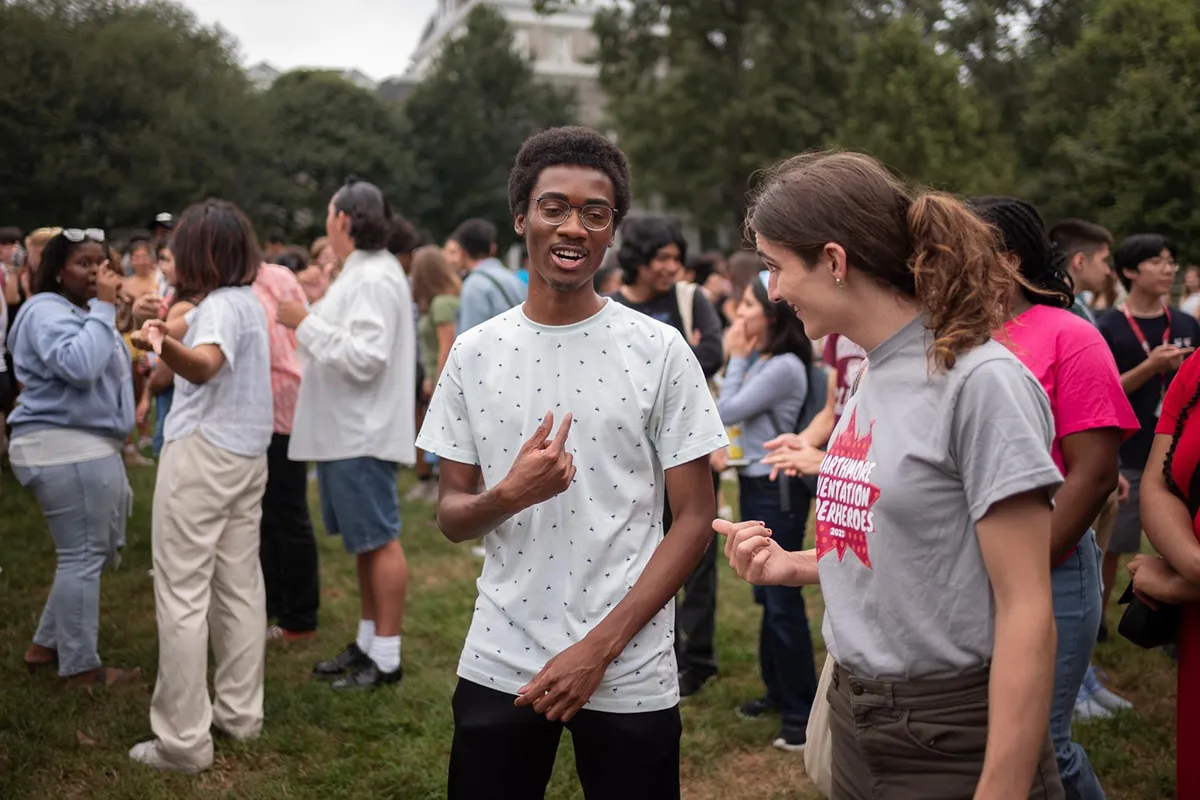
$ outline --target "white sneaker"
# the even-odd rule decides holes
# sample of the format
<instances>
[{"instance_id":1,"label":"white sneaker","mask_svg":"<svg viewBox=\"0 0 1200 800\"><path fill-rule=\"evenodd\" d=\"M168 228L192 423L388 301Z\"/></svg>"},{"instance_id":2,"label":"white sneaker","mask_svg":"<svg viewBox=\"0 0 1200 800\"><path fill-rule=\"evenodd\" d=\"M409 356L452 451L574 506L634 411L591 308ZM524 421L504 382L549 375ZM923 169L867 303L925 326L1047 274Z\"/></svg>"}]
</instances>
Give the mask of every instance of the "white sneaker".
<instances>
[{"instance_id":1,"label":"white sneaker","mask_svg":"<svg viewBox=\"0 0 1200 800\"><path fill-rule=\"evenodd\" d=\"M1082 684L1089 692L1093 700L1103 708L1110 712L1118 712L1133 709L1133 704L1129 701L1113 692L1101 683L1101 677L1108 677L1092 666L1090 666Z\"/></svg>"},{"instance_id":2,"label":"white sneaker","mask_svg":"<svg viewBox=\"0 0 1200 800\"><path fill-rule=\"evenodd\" d=\"M1084 698L1077 700L1073 710L1073 721L1080 723L1085 723L1097 720L1109 719L1113 715L1093 698L1089 696Z\"/></svg>"},{"instance_id":3,"label":"white sneaker","mask_svg":"<svg viewBox=\"0 0 1200 800\"><path fill-rule=\"evenodd\" d=\"M135 745L129 752L129 757L133 761L161 771L167 771L193 775L202 772L204 768L177 764L168 760L160 753L158 740L149 740Z\"/></svg>"}]
</instances>

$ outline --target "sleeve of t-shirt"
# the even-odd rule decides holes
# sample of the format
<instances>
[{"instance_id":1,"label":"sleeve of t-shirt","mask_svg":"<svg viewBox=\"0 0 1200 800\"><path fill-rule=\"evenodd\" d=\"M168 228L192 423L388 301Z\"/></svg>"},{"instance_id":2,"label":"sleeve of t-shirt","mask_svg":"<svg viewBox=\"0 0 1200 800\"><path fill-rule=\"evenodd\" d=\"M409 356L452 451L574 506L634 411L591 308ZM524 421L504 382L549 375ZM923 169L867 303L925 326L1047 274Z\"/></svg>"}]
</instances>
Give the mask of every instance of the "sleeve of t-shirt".
<instances>
[{"instance_id":1,"label":"sleeve of t-shirt","mask_svg":"<svg viewBox=\"0 0 1200 800\"><path fill-rule=\"evenodd\" d=\"M807 369L799 359L789 355L770 358L754 376L747 377L748 358L732 358L718 395L718 409L723 425L735 425L764 413L783 408L788 398L805 398L807 390ZM790 432L795 420L780 420L788 426L784 432Z\"/></svg>"},{"instance_id":2,"label":"sleeve of t-shirt","mask_svg":"<svg viewBox=\"0 0 1200 800\"><path fill-rule=\"evenodd\" d=\"M434 391L415 446L445 459L465 464L478 465L479 461L462 388L462 375L460 361L460 348L457 342L452 348Z\"/></svg>"},{"instance_id":3,"label":"sleeve of t-shirt","mask_svg":"<svg viewBox=\"0 0 1200 800\"><path fill-rule=\"evenodd\" d=\"M1055 381L1057 398L1054 407L1056 434L1060 438L1084 431L1102 428L1118 428L1129 434L1140 429L1140 425L1122 388L1115 361L1103 339L1091 327L1078 329L1079 345L1059 363Z\"/></svg>"},{"instance_id":4,"label":"sleeve of t-shirt","mask_svg":"<svg viewBox=\"0 0 1200 800\"><path fill-rule=\"evenodd\" d=\"M458 298L452 295L440 295L434 298L430 306L430 317L435 326L455 323L459 304Z\"/></svg>"},{"instance_id":5,"label":"sleeve of t-shirt","mask_svg":"<svg viewBox=\"0 0 1200 800\"><path fill-rule=\"evenodd\" d=\"M1174 435L1177 421L1184 408L1192 401L1200 387L1200 357L1194 353L1185 360L1168 389L1163 400L1162 409L1155 432L1159 434Z\"/></svg>"},{"instance_id":6,"label":"sleeve of t-shirt","mask_svg":"<svg viewBox=\"0 0 1200 800\"><path fill-rule=\"evenodd\" d=\"M1016 360L997 358L980 364L964 378L953 413L950 450L964 487L972 520L976 524L998 502L1022 493L1038 489L1048 489L1052 494L1062 484L1062 478L1050 455L1054 429L1049 401L1041 386Z\"/></svg>"},{"instance_id":7,"label":"sleeve of t-shirt","mask_svg":"<svg viewBox=\"0 0 1200 800\"><path fill-rule=\"evenodd\" d=\"M650 429L652 441L664 469L669 469L707 455L728 445L728 439L700 366L690 347L678 331L671 328L660 386Z\"/></svg>"},{"instance_id":8,"label":"sleeve of t-shirt","mask_svg":"<svg viewBox=\"0 0 1200 800\"><path fill-rule=\"evenodd\" d=\"M235 346L239 333L239 318L230 306L227 298L217 294L208 297L189 314L195 315L189 321L189 331L193 334L190 347L194 349L202 345L214 345L220 348L226 362L231 369L235 368Z\"/></svg>"}]
</instances>

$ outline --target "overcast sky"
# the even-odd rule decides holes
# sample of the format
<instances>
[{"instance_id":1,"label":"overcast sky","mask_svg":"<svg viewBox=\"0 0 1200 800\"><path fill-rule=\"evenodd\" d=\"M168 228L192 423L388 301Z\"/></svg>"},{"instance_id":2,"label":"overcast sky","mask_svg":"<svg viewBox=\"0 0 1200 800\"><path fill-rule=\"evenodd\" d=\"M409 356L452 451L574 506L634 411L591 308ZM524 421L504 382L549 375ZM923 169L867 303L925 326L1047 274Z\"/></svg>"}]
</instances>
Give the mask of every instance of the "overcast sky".
<instances>
[{"instance_id":1,"label":"overcast sky","mask_svg":"<svg viewBox=\"0 0 1200 800\"><path fill-rule=\"evenodd\" d=\"M243 64L249 66L264 60L282 70L303 67L356 68L378 81L404 72L421 33L436 6L436 0L180 0L206 25L218 24L238 40Z\"/></svg>"}]
</instances>

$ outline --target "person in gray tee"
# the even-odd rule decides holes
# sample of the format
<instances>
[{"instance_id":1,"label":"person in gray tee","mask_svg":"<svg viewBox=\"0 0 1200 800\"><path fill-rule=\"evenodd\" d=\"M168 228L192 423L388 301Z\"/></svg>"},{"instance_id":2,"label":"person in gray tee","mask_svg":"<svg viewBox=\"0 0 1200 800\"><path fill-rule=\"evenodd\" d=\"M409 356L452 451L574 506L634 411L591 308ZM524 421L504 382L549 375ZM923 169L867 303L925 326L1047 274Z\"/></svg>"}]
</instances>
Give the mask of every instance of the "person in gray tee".
<instances>
[{"instance_id":1,"label":"person in gray tee","mask_svg":"<svg viewBox=\"0 0 1200 800\"><path fill-rule=\"evenodd\" d=\"M768 585L820 584L826 604L825 643L834 662L827 694L833 796L843 800L927 800L931 798L1064 797L1049 733L1056 642L1050 582L1051 497L1063 480L1050 455L1054 427L1048 401L1039 383L1005 347L990 338L1003 322L1018 279L1016 266L999 255L993 230L953 197L912 192L869 155L815 153L789 159L769 175L749 214L758 249L771 271L770 296L790 302L812 337L838 333L863 346L868 360L821 463L814 501L816 549L789 554L758 521L714 522L735 570L750 583Z\"/></svg>"},{"instance_id":2,"label":"person in gray tee","mask_svg":"<svg viewBox=\"0 0 1200 800\"><path fill-rule=\"evenodd\" d=\"M524 302L528 291L525 284L495 257L497 232L493 224L483 219L470 219L459 225L448 241L446 251L448 261L466 274L461 292L457 331L460 334Z\"/></svg>"}]
</instances>

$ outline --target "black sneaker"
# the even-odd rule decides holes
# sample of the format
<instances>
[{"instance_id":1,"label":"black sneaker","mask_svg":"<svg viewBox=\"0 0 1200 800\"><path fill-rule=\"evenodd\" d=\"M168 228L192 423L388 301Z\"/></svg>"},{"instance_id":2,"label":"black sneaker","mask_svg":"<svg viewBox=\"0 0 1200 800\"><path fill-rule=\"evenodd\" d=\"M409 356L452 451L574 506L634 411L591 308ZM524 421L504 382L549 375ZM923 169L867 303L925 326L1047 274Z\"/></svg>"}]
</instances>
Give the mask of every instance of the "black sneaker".
<instances>
[{"instance_id":1,"label":"black sneaker","mask_svg":"<svg viewBox=\"0 0 1200 800\"><path fill-rule=\"evenodd\" d=\"M708 681L715 677L715 673L699 673L694 670L689 669L682 672L678 675L680 697L685 698L694 695L700 691Z\"/></svg>"},{"instance_id":2,"label":"black sneaker","mask_svg":"<svg viewBox=\"0 0 1200 800\"><path fill-rule=\"evenodd\" d=\"M777 705L767 697L765 696L760 698L746 702L737 708L736 713L738 717L748 720L756 720L770 714L776 713L778 709Z\"/></svg>"},{"instance_id":3,"label":"black sneaker","mask_svg":"<svg viewBox=\"0 0 1200 800\"><path fill-rule=\"evenodd\" d=\"M403 669L399 666L394 672L382 672L374 662L368 659L368 663L345 676L336 680L330 684L330 688L336 690L366 690L379 688L386 685L397 683L402 679Z\"/></svg>"},{"instance_id":4,"label":"black sneaker","mask_svg":"<svg viewBox=\"0 0 1200 800\"><path fill-rule=\"evenodd\" d=\"M314 665L312 672L312 678L320 680L331 680L343 676L352 671L373 663L365 653L357 646L356 642L352 642L338 655L332 659L321 661Z\"/></svg>"},{"instance_id":5,"label":"black sneaker","mask_svg":"<svg viewBox=\"0 0 1200 800\"><path fill-rule=\"evenodd\" d=\"M785 724L780 730L773 742L773 746L778 749L789 752L803 752L806 744L806 731L805 727Z\"/></svg>"}]
</instances>

